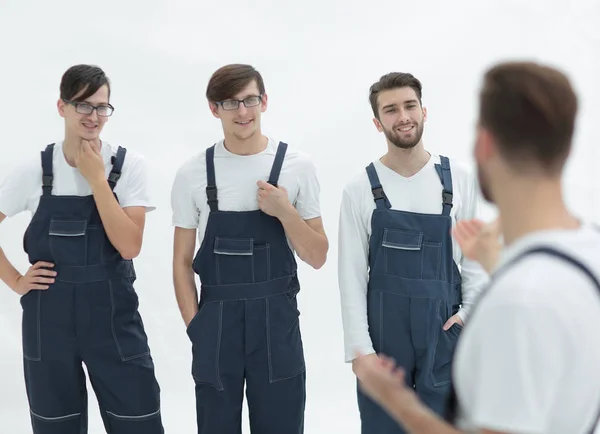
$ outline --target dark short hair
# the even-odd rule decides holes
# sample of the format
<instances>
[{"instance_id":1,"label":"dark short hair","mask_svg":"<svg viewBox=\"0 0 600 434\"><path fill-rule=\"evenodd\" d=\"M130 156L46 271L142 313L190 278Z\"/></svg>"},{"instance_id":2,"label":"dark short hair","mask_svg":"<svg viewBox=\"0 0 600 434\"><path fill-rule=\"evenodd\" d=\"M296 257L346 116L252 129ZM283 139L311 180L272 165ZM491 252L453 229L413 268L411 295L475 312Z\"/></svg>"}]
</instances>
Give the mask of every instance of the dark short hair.
<instances>
[{"instance_id":1,"label":"dark short hair","mask_svg":"<svg viewBox=\"0 0 600 434\"><path fill-rule=\"evenodd\" d=\"M392 72L379 77L381 78L370 87L369 100L375 117L379 120L378 105L378 96L380 92L397 88L406 87L410 87L414 90L421 105L422 105L422 85L420 81L410 73Z\"/></svg>"},{"instance_id":2,"label":"dark short hair","mask_svg":"<svg viewBox=\"0 0 600 434\"><path fill-rule=\"evenodd\" d=\"M110 81L102 69L96 66L92 65L79 64L71 67L63 74L60 86L60 99L80 102L88 98L97 92L102 86L107 85L110 99ZM74 100L75 96L83 90L85 91Z\"/></svg>"},{"instance_id":3,"label":"dark short hair","mask_svg":"<svg viewBox=\"0 0 600 434\"><path fill-rule=\"evenodd\" d=\"M570 153L578 106L578 99L566 75L558 70L551 67L532 62L505 62L492 67L485 73L480 98L479 124L492 134L497 142L501 155L518 169L527 170L532 163L552 175L561 171Z\"/></svg>"},{"instance_id":4,"label":"dark short hair","mask_svg":"<svg viewBox=\"0 0 600 434\"><path fill-rule=\"evenodd\" d=\"M222 67L215 71L211 77L207 86L206 93L206 97L209 101L214 103L226 100L231 98L240 92L253 81L255 81L261 95L265 93L265 88L263 79L261 75L253 66L244 64L230 64Z\"/></svg>"}]
</instances>

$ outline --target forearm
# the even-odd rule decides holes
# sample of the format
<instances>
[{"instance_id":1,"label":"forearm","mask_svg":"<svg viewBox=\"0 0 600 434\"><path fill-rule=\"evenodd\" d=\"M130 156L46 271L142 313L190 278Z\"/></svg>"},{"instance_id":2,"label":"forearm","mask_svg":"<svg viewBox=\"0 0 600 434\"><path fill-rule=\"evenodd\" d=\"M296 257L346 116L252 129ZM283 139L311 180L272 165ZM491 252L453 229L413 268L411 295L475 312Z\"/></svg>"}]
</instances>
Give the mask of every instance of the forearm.
<instances>
[{"instance_id":1,"label":"forearm","mask_svg":"<svg viewBox=\"0 0 600 434\"><path fill-rule=\"evenodd\" d=\"M397 400L390 399L389 403L385 406L389 414L404 427L407 432L411 434L428 434L432 433L441 434L463 434L463 432L455 428L443 420L429 409L415 399L415 403L412 405L404 406L399 404Z\"/></svg>"},{"instance_id":2,"label":"forearm","mask_svg":"<svg viewBox=\"0 0 600 434\"><path fill-rule=\"evenodd\" d=\"M291 204L279 218L290 241L299 258L316 269L322 268L326 260L328 248L328 241L325 235L313 230L302 218Z\"/></svg>"},{"instance_id":3,"label":"forearm","mask_svg":"<svg viewBox=\"0 0 600 434\"><path fill-rule=\"evenodd\" d=\"M183 319L186 327L198 311L198 297L197 290L194 278L194 272L190 264L184 264L180 262L174 262L173 267L173 276L176 299Z\"/></svg>"},{"instance_id":4,"label":"forearm","mask_svg":"<svg viewBox=\"0 0 600 434\"><path fill-rule=\"evenodd\" d=\"M462 306L458 313L464 324L472 309L472 308L476 303L478 298L489 282L489 277L480 264L474 261L464 258L462 264L462 285L461 289L462 293Z\"/></svg>"},{"instance_id":5,"label":"forearm","mask_svg":"<svg viewBox=\"0 0 600 434\"><path fill-rule=\"evenodd\" d=\"M22 276L10 262L4 253L1 247L0 250L0 279L11 289L16 292L15 287L16 289L18 279Z\"/></svg>"},{"instance_id":6,"label":"forearm","mask_svg":"<svg viewBox=\"0 0 600 434\"><path fill-rule=\"evenodd\" d=\"M116 199L106 180L102 180L102 182L97 182L92 188L94 197L104 228L109 239L112 244L125 259L131 259L136 257L139 253L141 249L143 234L143 229L138 226L124 211Z\"/></svg>"}]
</instances>

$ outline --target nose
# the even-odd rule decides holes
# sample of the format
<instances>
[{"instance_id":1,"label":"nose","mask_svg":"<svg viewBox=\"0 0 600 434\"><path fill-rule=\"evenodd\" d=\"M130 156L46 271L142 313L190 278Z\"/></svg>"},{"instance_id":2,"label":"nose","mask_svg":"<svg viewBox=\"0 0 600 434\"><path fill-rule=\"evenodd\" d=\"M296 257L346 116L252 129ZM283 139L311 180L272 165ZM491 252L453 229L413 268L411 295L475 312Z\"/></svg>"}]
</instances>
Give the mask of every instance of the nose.
<instances>
[{"instance_id":1,"label":"nose","mask_svg":"<svg viewBox=\"0 0 600 434\"><path fill-rule=\"evenodd\" d=\"M94 109L90 114L85 117L91 121L97 122L98 121L98 117L96 109Z\"/></svg>"},{"instance_id":2,"label":"nose","mask_svg":"<svg viewBox=\"0 0 600 434\"><path fill-rule=\"evenodd\" d=\"M248 111L248 110L244 104L242 103L240 103L238 109L238 114L242 116L244 116Z\"/></svg>"},{"instance_id":3,"label":"nose","mask_svg":"<svg viewBox=\"0 0 600 434\"><path fill-rule=\"evenodd\" d=\"M399 109L398 120L401 123L406 123L410 121L410 118L407 111L406 111L402 109L400 111Z\"/></svg>"}]
</instances>

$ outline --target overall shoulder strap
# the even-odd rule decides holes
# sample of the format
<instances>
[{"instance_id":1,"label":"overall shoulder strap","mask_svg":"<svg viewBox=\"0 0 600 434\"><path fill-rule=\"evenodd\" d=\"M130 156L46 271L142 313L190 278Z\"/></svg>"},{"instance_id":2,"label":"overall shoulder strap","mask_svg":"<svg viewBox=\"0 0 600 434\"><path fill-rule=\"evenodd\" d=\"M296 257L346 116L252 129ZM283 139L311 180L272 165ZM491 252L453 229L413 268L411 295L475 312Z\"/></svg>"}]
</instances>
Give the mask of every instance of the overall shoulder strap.
<instances>
[{"instance_id":1,"label":"overall shoulder strap","mask_svg":"<svg viewBox=\"0 0 600 434\"><path fill-rule=\"evenodd\" d=\"M43 195L51 195L53 184L53 155L55 143L47 145L44 151L41 151L42 178L42 187Z\"/></svg>"},{"instance_id":2,"label":"overall shoulder strap","mask_svg":"<svg viewBox=\"0 0 600 434\"><path fill-rule=\"evenodd\" d=\"M436 164L435 167L443 187L442 197L443 207L443 215L448 216L450 215L450 211L453 206L453 191L451 170L449 160L447 157L440 155L440 160L441 164Z\"/></svg>"},{"instance_id":3,"label":"overall shoulder strap","mask_svg":"<svg viewBox=\"0 0 600 434\"><path fill-rule=\"evenodd\" d=\"M108 182L110 187L113 192L117 183L121 176L123 166L127 150L119 145L116 155L111 158L113 166L110 173L108 178Z\"/></svg>"},{"instance_id":4,"label":"overall shoulder strap","mask_svg":"<svg viewBox=\"0 0 600 434\"><path fill-rule=\"evenodd\" d=\"M214 212L218 210L218 195L215 177L214 156L215 144L206 150L206 167L207 185L206 189L207 201L211 212Z\"/></svg>"},{"instance_id":5,"label":"overall shoulder strap","mask_svg":"<svg viewBox=\"0 0 600 434\"><path fill-rule=\"evenodd\" d=\"M366 168L367 173L371 187L373 196L376 204L377 209L390 209L391 205L384 191L379 179L377 172L373 163L370 163Z\"/></svg>"},{"instance_id":6,"label":"overall shoulder strap","mask_svg":"<svg viewBox=\"0 0 600 434\"><path fill-rule=\"evenodd\" d=\"M277 187L280 174L283 163L286 153L288 147L288 143L280 142L278 146L277 152L271 170L268 182L269 183L274 186Z\"/></svg>"}]
</instances>

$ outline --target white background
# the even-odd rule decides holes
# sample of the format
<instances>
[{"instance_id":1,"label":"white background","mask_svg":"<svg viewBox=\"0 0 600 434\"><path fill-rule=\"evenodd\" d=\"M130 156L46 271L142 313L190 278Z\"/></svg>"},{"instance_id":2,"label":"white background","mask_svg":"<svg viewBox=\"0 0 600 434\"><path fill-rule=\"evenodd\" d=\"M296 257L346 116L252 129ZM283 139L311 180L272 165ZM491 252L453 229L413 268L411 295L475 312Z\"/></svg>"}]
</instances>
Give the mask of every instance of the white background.
<instances>
[{"instance_id":1,"label":"white background","mask_svg":"<svg viewBox=\"0 0 600 434\"><path fill-rule=\"evenodd\" d=\"M306 1L300 2L235 0L203 2L198 0L84 1L0 0L0 178L18 164L37 158L45 145L62 138L63 124L55 109L61 73L75 63L99 64L111 78L115 113L105 128L103 139L143 152L151 167L151 192L158 209L148 216L144 247L137 261L137 289L162 391L164 425L167 433L195 433L195 400L190 368L190 346L174 297L171 273L172 234L169 195L175 172L183 162L221 137L220 123L209 113L204 94L209 75L222 64L243 62L255 65L264 76L270 105L263 117L264 131L314 156L322 186L322 212L331 247L327 265L319 271L300 266L302 289L299 300L308 371L306 434L360 433L354 379L349 366L344 364L336 263L338 210L343 184L386 150L384 138L374 129L367 88L383 74L392 71L409 71L422 80L424 102L429 114L424 137L427 149L470 162L480 76L493 62L510 59L536 59L560 67L570 75L579 94L581 107L573 157L568 167L566 197L573 210L589 219L600 219L600 173L597 124L600 117L600 31L593 28L600 19L598 0L398 1ZM31 433L22 372L19 297L0 283L0 432L10 434ZM0 225L0 245L22 273L28 268L20 240L30 216L24 213ZM103 432L93 392L90 396L90 434Z\"/></svg>"}]
</instances>

